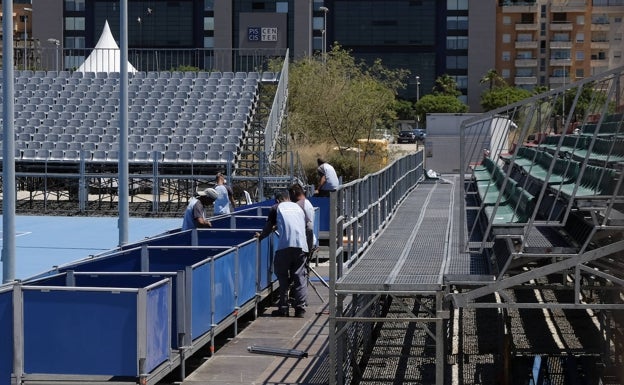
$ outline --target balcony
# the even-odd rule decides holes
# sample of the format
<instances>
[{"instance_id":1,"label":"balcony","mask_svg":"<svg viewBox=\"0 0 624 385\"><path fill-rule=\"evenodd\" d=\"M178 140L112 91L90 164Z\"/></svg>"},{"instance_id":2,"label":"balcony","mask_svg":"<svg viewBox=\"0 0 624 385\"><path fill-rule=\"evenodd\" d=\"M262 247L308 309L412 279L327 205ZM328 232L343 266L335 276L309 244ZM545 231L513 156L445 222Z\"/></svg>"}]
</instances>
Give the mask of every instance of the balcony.
<instances>
[{"instance_id":1,"label":"balcony","mask_svg":"<svg viewBox=\"0 0 624 385\"><path fill-rule=\"evenodd\" d=\"M604 58L606 59L591 59L590 64L591 67L608 67L609 63L608 59Z\"/></svg>"},{"instance_id":2,"label":"balcony","mask_svg":"<svg viewBox=\"0 0 624 385\"><path fill-rule=\"evenodd\" d=\"M539 46L539 42L536 40L530 41L532 40L528 40L526 41L516 41L515 44L515 48L518 49L537 49Z\"/></svg>"},{"instance_id":3,"label":"balcony","mask_svg":"<svg viewBox=\"0 0 624 385\"><path fill-rule=\"evenodd\" d=\"M610 29L610 23L596 23L592 22L591 27L591 31L594 32L608 32Z\"/></svg>"},{"instance_id":4,"label":"balcony","mask_svg":"<svg viewBox=\"0 0 624 385\"><path fill-rule=\"evenodd\" d=\"M609 41L592 41L590 46L592 50L593 49L602 50L607 50L610 48L610 44Z\"/></svg>"},{"instance_id":5,"label":"balcony","mask_svg":"<svg viewBox=\"0 0 624 385\"><path fill-rule=\"evenodd\" d=\"M515 85L533 85L537 84L537 77L535 76L518 76L514 78L514 81Z\"/></svg>"},{"instance_id":6,"label":"balcony","mask_svg":"<svg viewBox=\"0 0 624 385\"><path fill-rule=\"evenodd\" d=\"M515 67L537 67L538 63L537 59L531 59L523 58L521 59L516 59L514 65L515 63Z\"/></svg>"},{"instance_id":7,"label":"balcony","mask_svg":"<svg viewBox=\"0 0 624 385\"><path fill-rule=\"evenodd\" d=\"M536 13L539 9L537 4L533 1L515 1L513 2L509 0L503 0L498 2L501 6L502 13Z\"/></svg>"},{"instance_id":8,"label":"balcony","mask_svg":"<svg viewBox=\"0 0 624 385\"><path fill-rule=\"evenodd\" d=\"M553 22L549 24L549 26L550 30L558 32L559 31L572 31L573 27L572 23L570 22Z\"/></svg>"},{"instance_id":9,"label":"balcony","mask_svg":"<svg viewBox=\"0 0 624 385\"><path fill-rule=\"evenodd\" d=\"M518 31L537 31L539 27L540 26L536 23L517 23L515 26L515 30Z\"/></svg>"},{"instance_id":10,"label":"balcony","mask_svg":"<svg viewBox=\"0 0 624 385\"><path fill-rule=\"evenodd\" d=\"M549 66L554 67L568 67L572 65L572 62L570 58L551 58L549 61Z\"/></svg>"},{"instance_id":11,"label":"balcony","mask_svg":"<svg viewBox=\"0 0 624 385\"><path fill-rule=\"evenodd\" d=\"M549 42L549 48L552 49L572 49L573 44L572 41L567 40L569 41L554 40Z\"/></svg>"},{"instance_id":12,"label":"balcony","mask_svg":"<svg viewBox=\"0 0 624 385\"><path fill-rule=\"evenodd\" d=\"M550 77L549 78L549 84L552 86L560 86L565 84L569 84L572 80L567 76L552 76Z\"/></svg>"}]
</instances>

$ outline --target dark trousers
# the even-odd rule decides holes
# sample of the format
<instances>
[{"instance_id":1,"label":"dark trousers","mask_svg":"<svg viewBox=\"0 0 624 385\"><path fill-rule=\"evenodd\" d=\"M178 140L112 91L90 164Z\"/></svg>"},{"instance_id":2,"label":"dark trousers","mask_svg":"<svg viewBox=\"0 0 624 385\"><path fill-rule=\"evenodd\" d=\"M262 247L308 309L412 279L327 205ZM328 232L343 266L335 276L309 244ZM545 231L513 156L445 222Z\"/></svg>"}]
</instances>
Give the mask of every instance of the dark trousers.
<instances>
[{"instance_id":1,"label":"dark trousers","mask_svg":"<svg viewBox=\"0 0 624 385\"><path fill-rule=\"evenodd\" d=\"M301 308L305 307L307 299L307 274L306 263L307 253L304 253L301 248L288 248L276 250L274 261L274 270L279 282L279 305L280 309L288 309L288 293L290 284L292 283L294 306L296 308Z\"/></svg>"}]
</instances>

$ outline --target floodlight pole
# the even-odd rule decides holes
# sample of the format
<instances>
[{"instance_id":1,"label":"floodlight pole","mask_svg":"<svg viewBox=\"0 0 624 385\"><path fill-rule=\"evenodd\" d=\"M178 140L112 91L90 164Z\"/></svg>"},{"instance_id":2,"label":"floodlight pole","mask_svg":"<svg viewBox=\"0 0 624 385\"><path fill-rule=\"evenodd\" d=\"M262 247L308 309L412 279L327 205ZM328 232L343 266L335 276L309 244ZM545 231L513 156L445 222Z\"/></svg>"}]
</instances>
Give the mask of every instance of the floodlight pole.
<instances>
[{"instance_id":1,"label":"floodlight pole","mask_svg":"<svg viewBox=\"0 0 624 385\"><path fill-rule=\"evenodd\" d=\"M322 60L324 66L326 63L326 55L327 23L327 14L329 10L327 7L322 6L318 9L323 12L324 16L323 15L323 20L322 41Z\"/></svg>"},{"instance_id":2,"label":"floodlight pole","mask_svg":"<svg viewBox=\"0 0 624 385\"><path fill-rule=\"evenodd\" d=\"M27 24L28 16L25 12L32 12L32 8L26 7L22 9L25 13L23 14L24 22L24 37L23 58L23 69L26 70L27 68L27 39L28 41Z\"/></svg>"},{"instance_id":3,"label":"floodlight pole","mask_svg":"<svg viewBox=\"0 0 624 385\"><path fill-rule=\"evenodd\" d=\"M4 137L2 143L3 155L3 199L2 203L3 211L2 219L3 223L2 252L1 258L3 269L2 282L6 283L15 279L16 246L15 241L15 215L16 199L15 176L15 162L13 154L15 154L15 135L7 133L14 133L14 64L13 17L4 17L2 22L3 26L3 66L2 70L4 79L2 92L3 100L3 109L2 113ZM13 15L13 1L4 1L2 7L4 15Z\"/></svg>"},{"instance_id":4,"label":"floodlight pole","mask_svg":"<svg viewBox=\"0 0 624 385\"><path fill-rule=\"evenodd\" d=\"M120 116L119 154L118 177L119 178L118 189L118 208L119 216L118 220L119 238L119 247L128 243L129 200L129 178L128 155L128 135L129 131L128 122L128 19L128 0L120 0L120 61L119 65L120 71Z\"/></svg>"}]
</instances>

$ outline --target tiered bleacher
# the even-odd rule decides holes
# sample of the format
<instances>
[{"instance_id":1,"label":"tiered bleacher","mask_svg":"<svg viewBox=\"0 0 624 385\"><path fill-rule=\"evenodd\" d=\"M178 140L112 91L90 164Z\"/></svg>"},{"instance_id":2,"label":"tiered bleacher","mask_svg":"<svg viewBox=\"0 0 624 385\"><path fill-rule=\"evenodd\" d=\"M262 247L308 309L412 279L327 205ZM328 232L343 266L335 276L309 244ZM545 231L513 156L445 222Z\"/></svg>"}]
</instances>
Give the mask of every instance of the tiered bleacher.
<instances>
[{"instance_id":1,"label":"tiered bleacher","mask_svg":"<svg viewBox=\"0 0 624 385\"><path fill-rule=\"evenodd\" d=\"M137 72L129 74L128 155L130 163L136 165L155 163L172 164L222 165L235 162L240 146L252 119L258 98L261 75L255 72ZM104 165L119 162L119 73L32 71L15 71L15 106L16 162L76 163L82 160L88 164Z\"/></svg>"},{"instance_id":2,"label":"tiered bleacher","mask_svg":"<svg viewBox=\"0 0 624 385\"><path fill-rule=\"evenodd\" d=\"M545 136L541 142L525 142L513 152L500 154L494 158L485 157L481 163L472 168L472 186L479 205L480 222L483 232L493 234L494 248L499 273L503 274L509 266L511 254L515 253L518 247L501 240L500 235L525 237L525 251L531 244L531 238L545 250L563 249L577 252L588 246L593 234L591 229L600 221L605 220L611 225L619 223L624 216L624 121L622 112L607 115L600 122L581 125L570 133Z\"/></svg>"}]
</instances>

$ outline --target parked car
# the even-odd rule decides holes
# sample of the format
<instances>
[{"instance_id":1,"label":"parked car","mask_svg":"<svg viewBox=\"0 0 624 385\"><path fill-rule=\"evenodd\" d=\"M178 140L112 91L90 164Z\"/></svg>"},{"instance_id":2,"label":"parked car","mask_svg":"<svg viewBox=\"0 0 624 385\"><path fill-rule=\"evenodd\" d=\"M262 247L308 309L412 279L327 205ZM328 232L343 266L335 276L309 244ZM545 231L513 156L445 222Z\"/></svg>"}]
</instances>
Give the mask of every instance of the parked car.
<instances>
[{"instance_id":1,"label":"parked car","mask_svg":"<svg viewBox=\"0 0 624 385\"><path fill-rule=\"evenodd\" d=\"M416 135L415 135L413 130L404 130L400 131L397 137L397 143L416 143Z\"/></svg>"},{"instance_id":2,"label":"parked car","mask_svg":"<svg viewBox=\"0 0 624 385\"><path fill-rule=\"evenodd\" d=\"M421 129L413 129L414 134L416 138L416 140L421 141L422 141L426 138L426 134L425 130Z\"/></svg>"}]
</instances>

